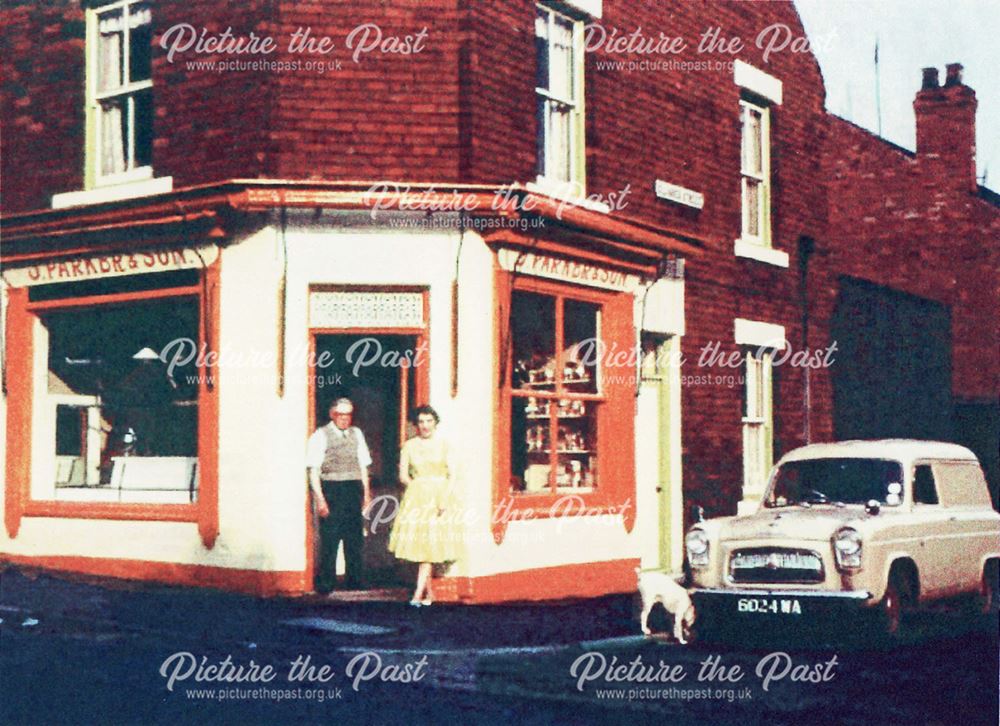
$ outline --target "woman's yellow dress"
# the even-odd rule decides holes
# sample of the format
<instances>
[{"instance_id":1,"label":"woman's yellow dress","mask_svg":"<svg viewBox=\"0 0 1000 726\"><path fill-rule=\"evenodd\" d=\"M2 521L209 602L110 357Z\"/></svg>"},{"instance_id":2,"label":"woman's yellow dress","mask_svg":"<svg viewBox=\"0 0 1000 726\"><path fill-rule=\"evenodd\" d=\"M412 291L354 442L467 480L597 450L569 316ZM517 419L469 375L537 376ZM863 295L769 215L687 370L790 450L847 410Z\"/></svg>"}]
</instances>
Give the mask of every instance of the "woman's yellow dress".
<instances>
[{"instance_id":1,"label":"woman's yellow dress","mask_svg":"<svg viewBox=\"0 0 1000 726\"><path fill-rule=\"evenodd\" d=\"M416 437L408 440L401 449L399 465L408 471L412 482L405 488L400 506L390 535L388 547L398 558L410 561L438 563L452 561L458 558L460 527L460 519L451 485L448 444L442 439L433 436L427 439Z\"/></svg>"}]
</instances>

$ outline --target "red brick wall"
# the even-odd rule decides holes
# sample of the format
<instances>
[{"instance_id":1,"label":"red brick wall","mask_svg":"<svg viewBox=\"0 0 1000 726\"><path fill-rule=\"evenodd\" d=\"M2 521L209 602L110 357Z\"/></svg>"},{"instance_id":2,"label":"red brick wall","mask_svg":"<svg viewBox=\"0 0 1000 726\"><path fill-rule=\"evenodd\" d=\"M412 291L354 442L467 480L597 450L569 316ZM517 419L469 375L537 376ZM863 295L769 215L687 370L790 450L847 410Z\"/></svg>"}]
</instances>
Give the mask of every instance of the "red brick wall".
<instances>
[{"instance_id":1,"label":"red brick wall","mask_svg":"<svg viewBox=\"0 0 1000 726\"><path fill-rule=\"evenodd\" d=\"M360 179L437 182L458 180L459 148L459 9L455 0L437 0L385 3L374 0L355 2L281 2L274 37L286 39L299 27L311 27L315 36L330 36L337 46L326 58L341 62L341 69L319 74L302 71L275 75L278 93L268 135L275 155L275 173L282 178ZM414 36L426 27L427 37L419 54L366 52L356 63L346 45L349 34L360 25L377 23L385 41L389 36ZM296 59L283 52L274 58Z\"/></svg>"},{"instance_id":2,"label":"red brick wall","mask_svg":"<svg viewBox=\"0 0 1000 726\"><path fill-rule=\"evenodd\" d=\"M1000 290L998 286L1000 267L1000 209L962 184L964 162L915 154L901 149L840 118L830 116L828 165L830 230L826 238L831 270L943 303L952 309L953 359L953 394L959 399L988 400L1000 393L996 364L997 344L1000 339Z\"/></svg>"},{"instance_id":3,"label":"red brick wall","mask_svg":"<svg viewBox=\"0 0 1000 726\"><path fill-rule=\"evenodd\" d=\"M155 117L153 163L156 176L173 176L175 188L230 178L252 178L273 176L275 164L272 143L268 133L276 96L276 77L271 73L247 71L217 72L186 67L185 61L200 58L192 51L177 54L171 64L159 44L162 33L177 23L186 23L218 34L231 26L235 35L272 35L272 0L192 0L187 2L155 3L153 9L154 39L154 64L153 69ZM224 59L249 59L253 56L220 56Z\"/></svg>"},{"instance_id":4,"label":"red brick wall","mask_svg":"<svg viewBox=\"0 0 1000 726\"><path fill-rule=\"evenodd\" d=\"M53 0L47 3L6 3L0 18L0 128L0 183L2 187L4 212L47 207L51 193L82 188L84 139L84 83L83 70L84 36L83 14L75 0Z\"/></svg>"},{"instance_id":5,"label":"red brick wall","mask_svg":"<svg viewBox=\"0 0 1000 726\"><path fill-rule=\"evenodd\" d=\"M694 52L700 35L715 24L725 36L744 38L749 49L736 56L782 79L785 102L773 110L772 150L774 246L791 254L791 267L785 269L734 257L734 242L740 233L740 140L739 95L731 69L687 72L614 70L597 66L608 60L642 61L650 56L592 52L586 58L587 193L608 196L629 186L628 206L617 214L702 235L710 240L704 256L687 264L685 376L712 374L736 377L736 385L698 384L684 386L682 399L685 502L703 504L710 514L734 513L742 489L742 369L698 368L698 359L704 347L718 340L724 352L735 350L733 319L741 317L782 324L795 350L801 347L797 242L801 235L819 237L825 228L825 190L816 180L825 130L823 81L811 54L774 53L766 65L752 41L768 25L784 22L797 36L805 33L790 3L736 3L686 4L605 0L602 26L627 34L640 27L647 36L682 36L690 48L675 58L688 61L729 58ZM474 2L469 61L471 85L462 108L472 120L473 140L463 166L470 181L532 179L535 175L532 3ZM802 370L786 366L779 371L776 401L776 449L778 454L803 442ZM658 178L704 193L706 201L700 212L658 199L653 190ZM829 389L820 375L814 387L813 436L830 438ZM813 330L810 346L822 345L822 330Z\"/></svg>"},{"instance_id":6,"label":"red brick wall","mask_svg":"<svg viewBox=\"0 0 1000 726\"><path fill-rule=\"evenodd\" d=\"M56 0L44 3L26 3L6 8L0 18L0 46L3 50L3 80L0 86L0 120L4 132L0 138L0 152L4 213L49 207L52 194L83 189L85 117L84 72L84 14L79 0ZM270 176L274 160L268 156L268 115L273 103L273 78L269 73L220 73L186 68L181 58L195 58L181 53L171 65L157 42L162 32L179 22L220 32L232 24L235 32L266 32L265 0L236 1L196 0L159 3L154 7L154 169L156 176L173 176L175 187L234 177Z\"/></svg>"},{"instance_id":7,"label":"red brick wall","mask_svg":"<svg viewBox=\"0 0 1000 726\"><path fill-rule=\"evenodd\" d=\"M156 36L175 23L275 37L283 47L290 33L302 25L335 39L338 48L327 57L343 66L325 73L193 70L185 62L199 57L189 50L169 64L162 49L154 51L155 132L154 167L157 175L173 175L176 188L233 177L373 179L432 182L524 182L535 178L534 3L502 0L421 0L325 2L199 0L157 3L153 16ZM628 206L617 215L682 229L708 239L706 254L688 264L684 375L716 374L742 376L742 369L698 369L699 353L717 340L725 351L734 350L733 321L736 316L782 324L793 347L801 347L796 248L800 235L820 238L825 227L826 191L820 182L824 89L818 65L810 54L774 53L766 64L752 41L767 26L780 21L802 36L804 32L791 3L670 3L605 0L603 26L628 34L640 27L647 36L683 36L690 49L677 56L655 56L654 60L718 61L729 57L694 52L700 35L714 25L748 46L737 56L783 80L785 102L774 110L772 130L773 246L792 255L789 270L735 257L733 247L740 232L739 95L731 70L639 71L599 69L599 61L648 60L649 56L594 52L586 60L587 192L608 195L629 187ZM17 52L4 54L3 106L6 113L17 90L10 78L11 58L30 57L32 64L15 77L24 89L2 140L5 182L17 178L16 190L4 199L4 213L48 206L50 194L81 188L83 132L82 30L56 47L42 42L40 32L61 15L80 22L79 4L65 1L46 11L9 10L0 37ZM682 393L685 496L716 514L733 513L742 486L741 383L687 385ZM348 31L364 22L377 22L385 33L406 35L427 27L426 50L414 55L369 54L355 64L343 44ZM779 373L776 430L778 453L800 443L802 436L802 370L785 367ZM705 206L700 212L655 198L653 187L657 177L705 194ZM829 399L820 376L814 394L814 437L829 437ZM58 97L66 112L50 116L53 72L65 74ZM44 174L30 163L25 146L43 149L47 160ZM814 331L813 347L822 344L821 331ZM278 52L269 61L295 60Z\"/></svg>"},{"instance_id":8,"label":"red brick wall","mask_svg":"<svg viewBox=\"0 0 1000 726\"><path fill-rule=\"evenodd\" d=\"M735 384L696 383L684 386L682 397L682 429L685 501L705 506L709 515L734 513L742 490L742 368L698 367L704 347L718 341L723 352L735 351L734 319L739 317L781 324L795 350L802 348L796 247L800 235L819 237L825 225L825 191L814 179L820 167L820 144L824 131L822 78L813 56L776 52L766 65L752 41L762 29L778 21L803 34L793 6L783 3L660 4L608 1L604 5L603 26L629 33L640 26L647 35L683 36L691 48L677 59L692 61L723 58L693 52L699 36L711 26L720 25L725 36L743 38L749 48L737 57L783 80L783 104L772 109L773 246L791 254L790 268L784 269L734 256L734 242L740 233L740 141L739 94L731 69L678 72L597 69L597 61L624 58L602 52L592 53L587 66L588 191L608 194L631 184L630 204L621 214L703 235L709 239L705 255L687 264L685 359L684 376L736 376ZM786 366L777 371L775 422L776 455L803 442L802 370ZM704 193L705 207L698 211L657 199L652 188L657 178ZM818 385L812 424L814 437L829 437L829 408Z\"/></svg>"}]
</instances>

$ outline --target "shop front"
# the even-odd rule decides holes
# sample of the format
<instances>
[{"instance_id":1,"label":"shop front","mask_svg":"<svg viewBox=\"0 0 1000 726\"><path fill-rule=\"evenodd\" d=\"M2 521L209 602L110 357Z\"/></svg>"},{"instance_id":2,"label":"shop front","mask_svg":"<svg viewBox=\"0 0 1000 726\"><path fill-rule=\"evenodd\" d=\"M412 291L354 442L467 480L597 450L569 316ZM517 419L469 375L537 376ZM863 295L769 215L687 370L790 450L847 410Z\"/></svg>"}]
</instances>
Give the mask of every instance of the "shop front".
<instances>
[{"instance_id":1,"label":"shop front","mask_svg":"<svg viewBox=\"0 0 1000 726\"><path fill-rule=\"evenodd\" d=\"M164 231L163 206L150 205L145 215L119 209L67 211L6 222L13 241L4 254L6 485L0 558L27 565L269 594L311 592L316 558L314 520L303 463L305 443L335 397L349 396L372 453L373 504L364 548L371 587L406 586L414 574L385 547L401 492L397 473L400 445L414 433L408 413L427 402L441 414L441 432L456 450L456 501L449 523L462 543L460 558L435 573L435 598L472 603L594 595L634 589L636 567L680 567L680 375L669 359L684 332L682 259L698 253L697 241L613 220L602 212L536 202L531 233L511 227L485 232L464 211L417 215L423 224L399 224L416 216L390 197L374 200L342 185L231 184L212 197L176 195L187 216ZM96 231L128 213L125 233ZM526 213L490 210L492 216L526 220Z\"/></svg>"}]
</instances>

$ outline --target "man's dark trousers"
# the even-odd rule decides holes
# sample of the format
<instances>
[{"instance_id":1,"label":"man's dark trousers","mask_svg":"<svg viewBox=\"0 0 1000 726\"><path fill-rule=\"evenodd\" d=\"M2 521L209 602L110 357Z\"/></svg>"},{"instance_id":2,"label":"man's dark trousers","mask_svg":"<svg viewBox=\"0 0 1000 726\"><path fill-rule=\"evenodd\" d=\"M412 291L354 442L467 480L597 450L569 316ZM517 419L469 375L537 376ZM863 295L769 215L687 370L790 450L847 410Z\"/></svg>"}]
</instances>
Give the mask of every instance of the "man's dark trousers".
<instances>
[{"instance_id":1,"label":"man's dark trousers","mask_svg":"<svg viewBox=\"0 0 1000 726\"><path fill-rule=\"evenodd\" d=\"M339 544L343 539L346 576L345 586L350 589L362 587L362 574L363 520L362 516L363 486L360 480L344 481L321 481L321 487L329 509L328 517L319 518L319 529L320 541L318 563L315 579L316 592L325 593L332 591L336 581L336 558Z\"/></svg>"}]
</instances>

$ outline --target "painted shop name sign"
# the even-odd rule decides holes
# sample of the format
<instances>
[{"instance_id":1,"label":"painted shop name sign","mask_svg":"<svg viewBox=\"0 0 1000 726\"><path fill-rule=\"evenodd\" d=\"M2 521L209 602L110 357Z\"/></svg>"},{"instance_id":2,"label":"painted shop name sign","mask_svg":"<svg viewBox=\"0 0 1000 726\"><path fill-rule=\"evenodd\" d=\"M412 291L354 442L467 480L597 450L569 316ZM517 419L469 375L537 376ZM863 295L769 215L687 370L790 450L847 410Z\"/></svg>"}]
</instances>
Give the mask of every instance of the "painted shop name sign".
<instances>
[{"instance_id":1,"label":"painted shop name sign","mask_svg":"<svg viewBox=\"0 0 1000 726\"><path fill-rule=\"evenodd\" d=\"M71 282L146 273L161 272L197 268L212 264L218 256L218 249L214 244L196 248L190 247L162 250L154 250L78 257L48 261L24 267L15 267L4 270L3 277L11 286L16 287L65 282Z\"/></svg>"},{"instance_id":2,"label":"painted shop name sign","mask_svg":"<svg viewBox=\"0 0 1000 726\"><path fill-rule=\"evenodd\" d=\"M619 291L633 292L639 285L639 278L635 275L583 262L562 259L546 255L527 253L522 254L517 250L501 249L498 254L501 267L506 270L524 274Z\"/></svg>"}]
</instances>

